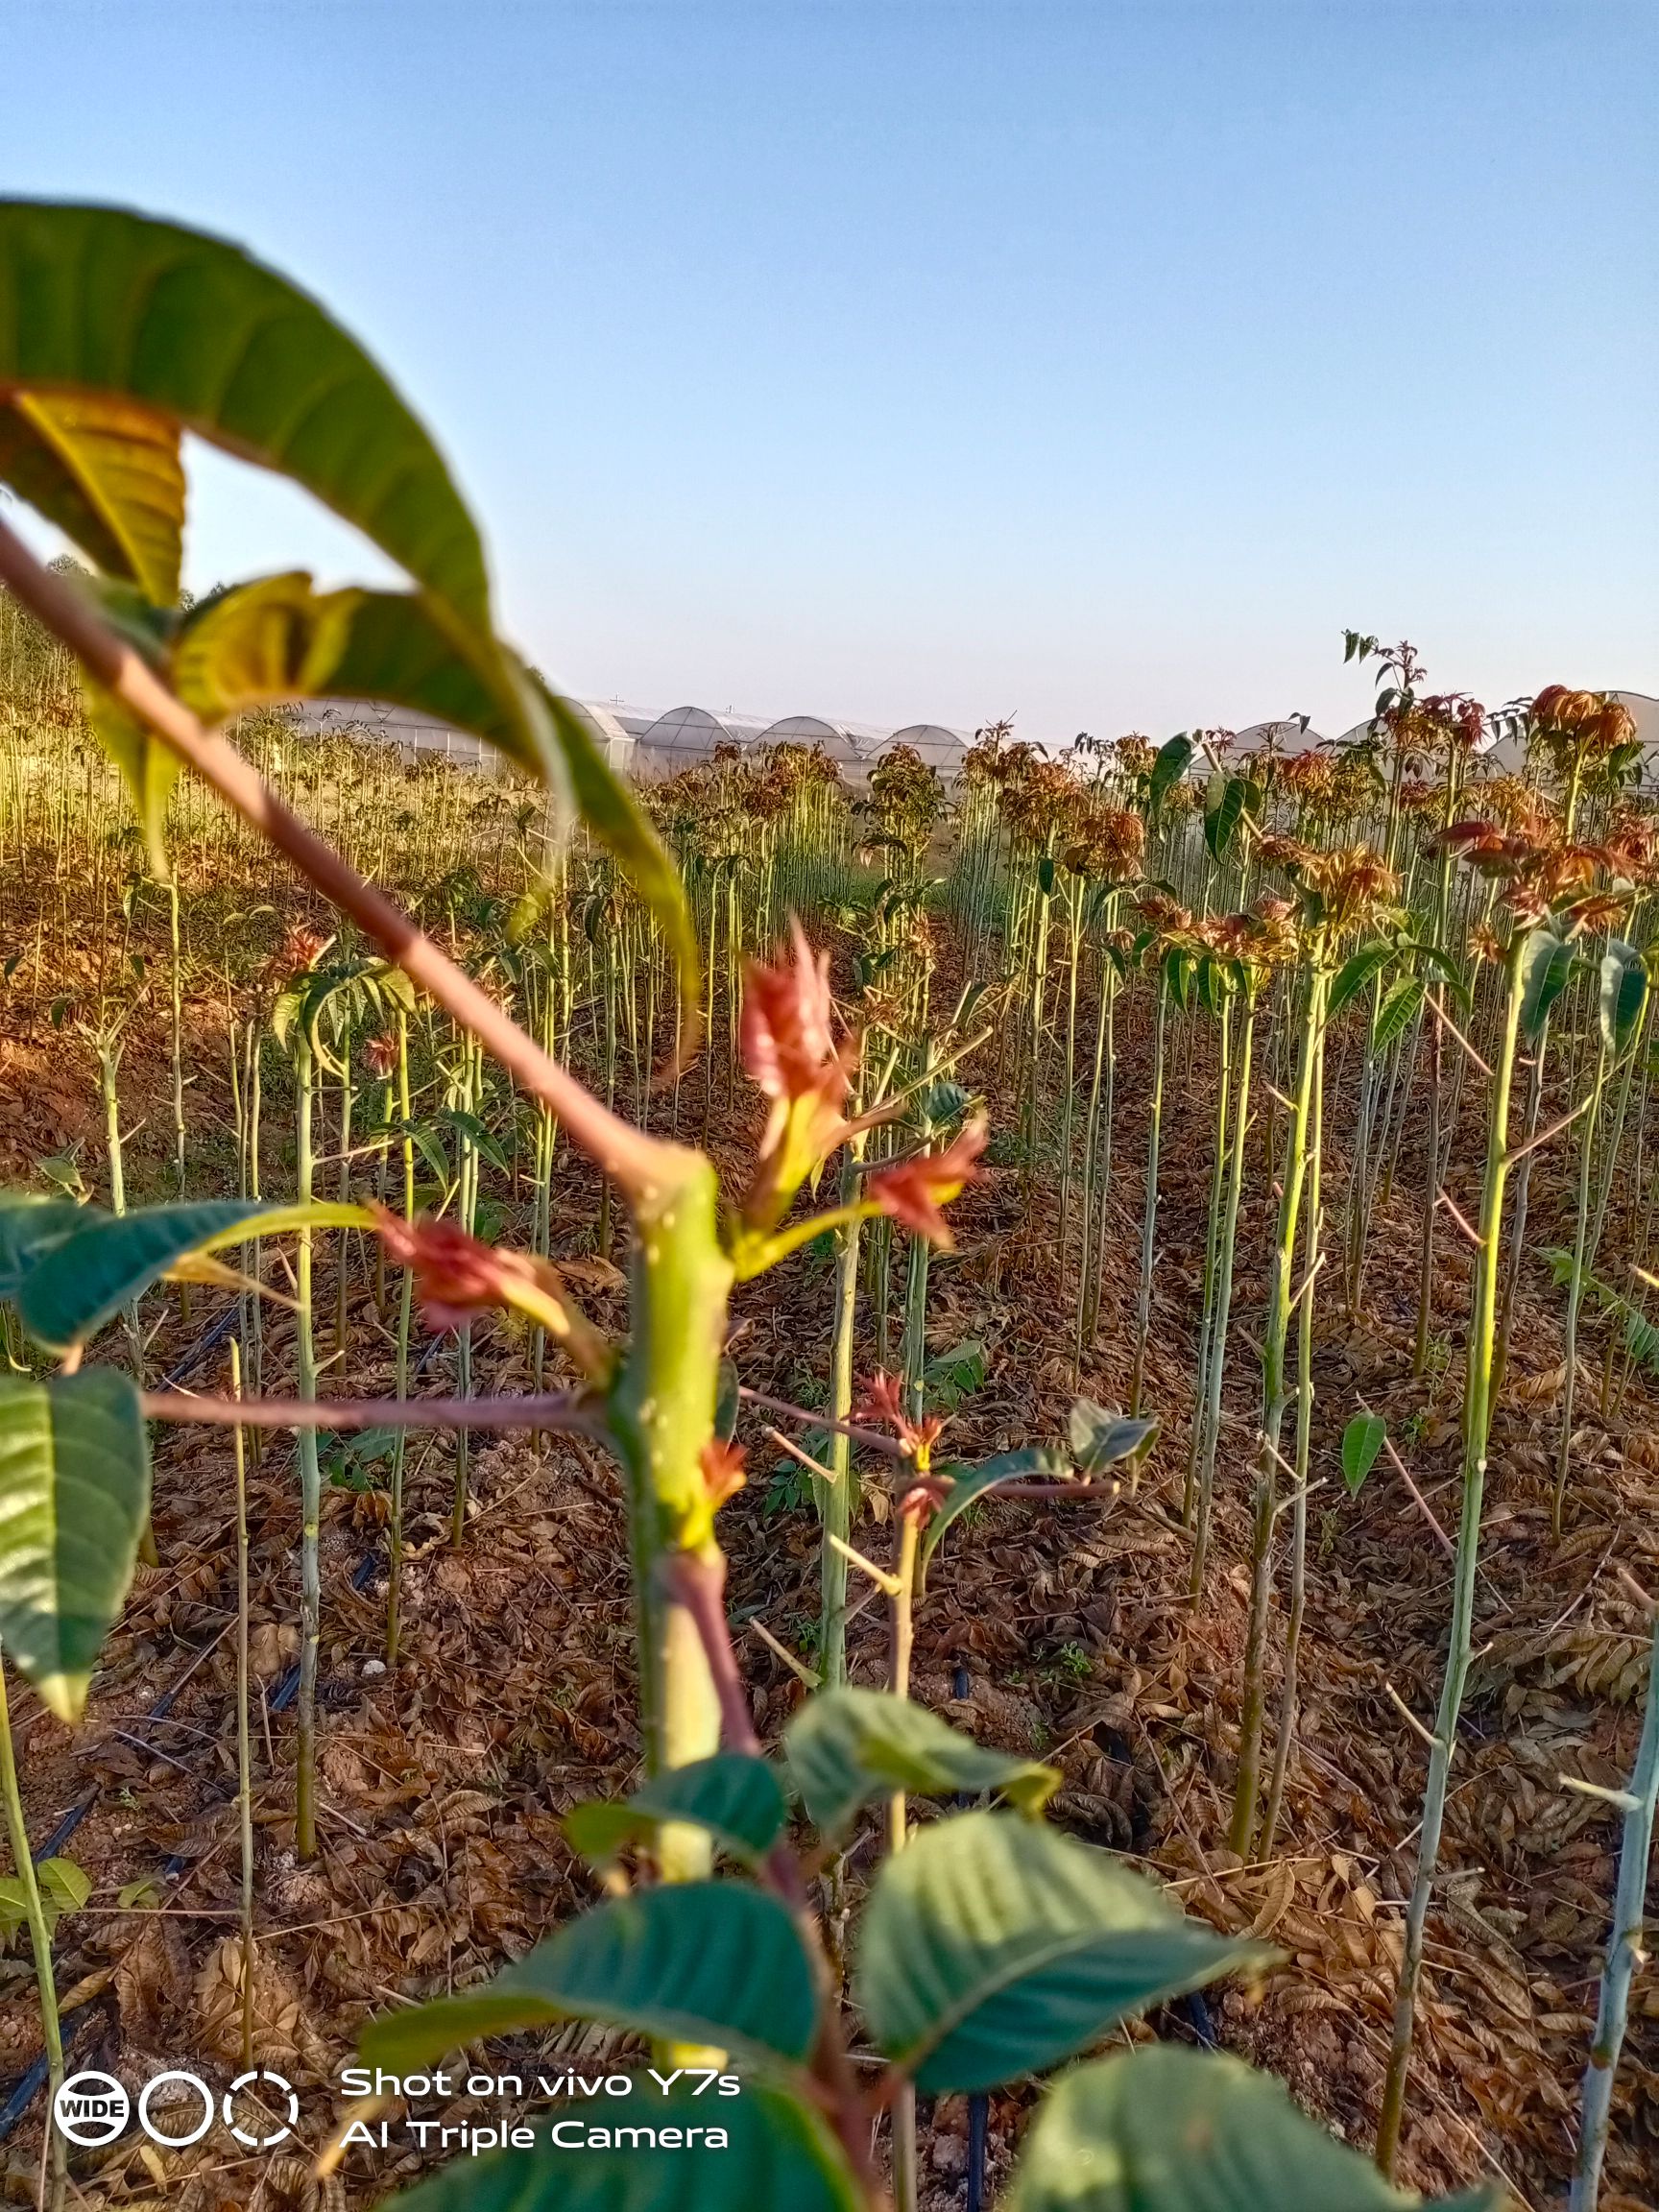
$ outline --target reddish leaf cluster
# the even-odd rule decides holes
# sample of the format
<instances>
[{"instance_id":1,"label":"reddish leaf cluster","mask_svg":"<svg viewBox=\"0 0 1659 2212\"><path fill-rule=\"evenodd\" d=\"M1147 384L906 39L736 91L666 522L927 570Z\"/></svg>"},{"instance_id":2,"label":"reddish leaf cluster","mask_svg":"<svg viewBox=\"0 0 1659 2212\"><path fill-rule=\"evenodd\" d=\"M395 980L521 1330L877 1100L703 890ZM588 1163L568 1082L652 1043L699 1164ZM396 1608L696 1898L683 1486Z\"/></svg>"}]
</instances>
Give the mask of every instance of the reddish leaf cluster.
<instances>
[{"instance_id":1,"label":"reddish leaf cluster","mask_svg":"<svg viewBox=\"0 0 1659 2212\"><path fill-rule=\"evenodd\" d=\"M929 1415L917 1422L904 1409L900 1381L880 1369L867 1384L854 1408L854 1420L872 1425L880 1424L892 1429L911 1457L926 1462L946 1425L940 1417Z\"/></svg>"},{"instance_id":2,"label":"reddish leaf cluster","mask_svg":"<svg viewBox=\"0 0 1659 2212\"><path fill-rule=\"evenodd\" d=\"M979 1173L976 1164L987 1142L987 1127L982 1118L967 1124L945 1150L918 1154L874 1172L866 1181L866 1192L883 1212L947 1251L954 1241L942 1211Z\"/></svg>"},{"instance_id":3,"label":"reddish leaf cluster","mask_svg":"<svg viewBox=\"0 0 1659 2212\"><path fill-rule=\"evenodd\" d=\"M1607 928L1621 917L1626 900L1612 884L1598 885L1599 873L1623 879L1628 847L1573 841L1563 837L1549 817L1534 804L1520 827L1504 830L1489 820L1468 819L1449 826L1436 841L1483 875L1503 884L1503 901L1520 922L1532 926L1551 914L1563 915L1585 931Z\"/></svg>"},{"instance_id":4,"label":"reddish leaf cluster","mask_svg":"<svg viewBox=\"0 0 1659 2212\"><path fill-rule=\"evenodd\" d=\"M379 1206L374 1207L377 1227L391 1261L413 1270L428 1325L439 1332L459 1327L474 1314L515 1303L511 1291L519 1285L529 1286L548 1296L563 1298L563 1287L553 1266L534 1256L493 1248L451 1221L427 1217L408 1223Z\"/></svg>"}]
</instances>

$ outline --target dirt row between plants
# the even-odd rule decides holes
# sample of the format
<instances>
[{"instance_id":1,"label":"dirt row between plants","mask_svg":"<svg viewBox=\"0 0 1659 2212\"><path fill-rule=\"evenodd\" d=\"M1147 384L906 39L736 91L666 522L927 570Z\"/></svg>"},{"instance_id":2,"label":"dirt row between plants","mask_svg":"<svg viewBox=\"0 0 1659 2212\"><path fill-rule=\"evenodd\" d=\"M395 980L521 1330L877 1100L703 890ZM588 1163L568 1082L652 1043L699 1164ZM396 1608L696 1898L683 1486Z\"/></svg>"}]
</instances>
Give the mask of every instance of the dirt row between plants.
<instances>
[{"instance_id":1,"label":"dirt row between plants","mask_svg":"<svg viewBox=\"0 0 1659 2212\"><path fill-rule=\"evenodd\" d=\"M1282 2073L1302 2101L1361 2145L1374 2125L1426 1752L1394 1699L1431 1722L1449 1611L1448 1561L1422 1511L1385 1467L1350 1502L1334 1453L1358 1398L1388 1416L1431 1511L1454 1526L1466 1257L1447 1232L1435 1282L1448 1361L1426 1385L1409 1377L1419 1220L1403 1195L1374 1226L1366 1322L1348 1324L1333 1289L1321 1324L1302 1727L1274 1860L1246 1869L1224 1847L1245 1612L1245 1495L1254 1427L1253 1294L1268 1200L1249 1197L1211 1590L1193 1614L1181 1502L1211 1131L1194 1084L1171 1108L1147 1398L1166 1425L1140 1486L1109 1508L990 1503L950 1534L932 1572L918 1628L916 1694L989 1743L1053 1760L1066 1776L1055 1815L1079 1835L1143 1859L1196 1913L1273 1941L1286 1964L1213 2001L1220 2040ZM289 1815L298 1502L286 1439L272 1438L252 1485L258 1926L257 2055L300 2085L306 2144L324 2140L340 2105L331 2082L370 2012L477 1980L598 1894L557 1826L572 1802L626 1790L637 1771L625 1544L611 1470L583 1446L510 1440L478 1452L467 1550L448 1551L449 1439L412 1446L405 1655L383 1669L384 1565L375 1498L331 1489L325 1536L323 1851L296 1866ZM1497 1418L1476 1639L1479 1659L1450 1810L1402 2173L1426 2189L1501 2171L1524 2204L1543 2208L1562 2194L1614 1879L1615 1816L1557 1778L1622 1784L1633 1756L1646 1639L1612 1567L1659 1586L1659 1418L1634 1394L1618 1425L1585 1417L1564 1540L1551 1541L1549 1503L1560 1354L1552 1313L1524 1300L1509 1394ZM228 2074L240 2054L230 1444L221 1432L170 1432L157 1453L158 1570L142 1570L82 1728L71 1735L22 1693L14 1706L36 1841L91 1800L65 1851L94 1877L91 1905L62 1924L57 1960L76 2065L106 2065L132 2083L169 2065ZM1073 1389L1070 1299L1049 1208L999 1169L955 1210L960 1249L934 1265L930 1346L982 1342L989 1371L951 1425L961 1457L1059 1435ZM742 1656L762 1732L774 1739L801 1693L750 1621L797 1647L816 1613L816 1526L768 1479L778 1451L746 1419L752 1482L724 1515ZM201 2211L371 2202L407 2173L353 2154L321 2199L301 2157L160 2152L128 2142L75 2168L84 2201ZM808 1402L827 1377L830 1276L808 1252L738 1298L735 1354L746 1382ZM1638 1982L1603 2203L1612 2212L1650 2208L1659 2155L1659 1984ZM59 1143L76 1094L60 1070L49 1090L14 1028L0 1103L15 1158ZM554 1248L589 1259L583 1288L597 1320L621 1325L621 1276L589 1253L597 1191L582 1162L560 1155ZM1127 1387L1138 1225L1125 1210L1085 1391L1120 1405ZM25 1939L0 1961L0 2078L16 2080L39 2048ZM1144 1041L1128 1022L1118 1076L1118 1199L1138 1203ZM965 2111L946 2099L926 2132L930 2207L961 2202ZM391 1342L362 1294L353 1307L352 1389L391 1388ZM526 1388L524 1348L502 1328L480 1333L479 1387ZM4 2145L9 2197L33 2195L40 2145L38 2097ZM886 1632L878 1603L852 1629L854 1678L882 1680ZM991 2173L1005 2174L1024 2098L992 2100ZM152 1357L177 1360L217 1310L199 1292L190 1332L170 1324ZM218 1058L207 1024L192 1113L211 1112ZM268 1323L268 1375L284 1376L285 1320ZM541 2048L597 2053L611 2044L572 2029ZM855 1882L872 1866L874 1833L852 1855ZM886 1536L871 1513L857 1540L878 1553ZM441 1352L421 1387L448 1387ZM191 1387L227 1382L205 1363Z\"/></svg>"}]
</instances>

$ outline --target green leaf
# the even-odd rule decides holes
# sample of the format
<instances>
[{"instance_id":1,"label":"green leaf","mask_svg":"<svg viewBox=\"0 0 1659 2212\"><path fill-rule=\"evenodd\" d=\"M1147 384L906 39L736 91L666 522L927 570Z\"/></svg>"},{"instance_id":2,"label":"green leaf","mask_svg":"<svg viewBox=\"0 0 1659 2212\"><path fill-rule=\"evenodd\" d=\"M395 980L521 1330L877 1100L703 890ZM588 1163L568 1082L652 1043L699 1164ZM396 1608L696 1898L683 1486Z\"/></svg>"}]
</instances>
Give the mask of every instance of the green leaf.
<instances>
[{"instance_id":1,"label":"green leaf","mask_svg":"<svg viewBox=\"0 0 1659 2212\"><path fill-rule=\"evenodd\" d=\"M659 1887L609 1901L567 1925L486 1985L454 1997L380 2017L364 2032L361 2048L368 2063L406 2072L485 2035L514 2033L568 2017L596 2021L656 2039L717 2047L760 2067L801 2063L810 2050L817 2016L811 1971L789 1910L768 1893L736 1882L701 1882Z\"/></svg>"},{"instance_id":2,"label":"green leaf","mask_svg":"<svg viewBox=\"0 0 1659 2212\"><path fill-rule=\"evenodd\" d=\"M205 723L219 723L257 704L322 696L402 705L482 737L531 774L570 791L565 760L541 717L525 718L521 673L478 666L476 656L461 648L428 602L416 595L350 588L319 594L305 572L286 572L256 580L205 600L186 615L172 655L172 677L180 697Z\"/></svg>"},{"instance_id":3,"label":"green leaf","mask_svg":"<svg viewBox=\"0 0 1659 2212\"><path fill-rule=\"evenodd\" d=\"M1569 980L1575 961L1575 949L1549 927L1538 927L1529 932L1522 951L1520 970L1522 987L1521 1028L1527 1042L1535 1042L1543 1031L1552 1006Z\"/></svg>"},{"instance_id":4,"label":"green leaf","mask_svg":"<svg viewBox=\"0 0 1659 2212\"><path fill-rule=\"evenodd\" d=\"M1383 996L1373 1023L1369 1048L1373 1054L1381 1054L1393 1045L1419 1013L1425 998L1425 988L1421 978L1413 974L1397 978Z\"/></svg>"},{"instance_id":5,"label":"green leaf","mask_svg":"<svg viewBox=\"0 0 1659 2212\"><path fill-rule=\"evenodd\" d=\"M622 1844L653 1834L665 1823L684 1823L707 1829L729 1855L752 1865L764 1858L780 1834L788 1811L778 1774L766 1760L734 1753L721 1753L661 1772L624 1802L597 1800L576 1806L561 1822L568 1842L585 1856L601 1864L613 1863Z\"/></svg>"},{"instance_id":6,"label":"green leaf","mask_svg":"<svg viewBox=\"0 0 1659 2212\"><path fill-rule=\"evenodd\" d=\"M728 1358L722 1358L718 1369L717 1393L714 1422L715 1433L723 1441L730 1442L735 1430L740 1407L740 1382L736 1363Z\"/></svg>"},{"instance_id":7,"label":"green leaf","mask_svg":"<svg viewBox=\"0 0 1659 2212\"><path fill-rule=\"evenodd\" d=\"M1072 1472L1065 1455L1052 1447L1029 1447L998 1455L971 1467L949 1466L941 1471L950 1477L952 1486L926 1527L922 1543L922 1563L925 1568L945 1533L968 1507L1007 1482L1023 1479L1063 1480Z\"/></svg>"},{"instance_id":8,"label":"green leaf","mask_svg":"<svg viewBox=\"0 0 1659 2212\"><path fill-rule=\"evenodd\" d=\"M48 1909L49 1924L55 1926L57 1918L62 1914L80 1910L87 1902L92 1890L91 1877L72 1860L54 1856L37 1863L36 1873L43 1906Z\"/></svg>"},{"instance_id":9,"label":"green leaf","mask_svg":"<svg viewBox=\"0 0 1659 2212\"><path fill-rule=\"evenodd\" d=\"M183 765L181 758L134 717L113 694L83 674L82 688L84 704L97 742L118 771L132 800L152 873L163 883L171 878L165 846L164 828L168 804Z\"/></svg>"},{"instance_id":10,"label":"green leaf","mask_svg":"<svg viewBox=\"0 0 1659 2212\"><path fill-rule=\"evenodd\" d=\"M291 478L365 534L419 582L449 627L482 640L492 637L489 586L479 534L428 434L365 351L307 295L231 243L109 206L0 201L0 390L107 395Z\"/></svg>"},{"instance_id":11,"label":"green leaf","mask_svg":"<svg viewBox=\"0 0 1659 2212\"><path fill-rule=\"evenodd\" d=\"M0 1374L0 1644L54 1714L68 1722L80 1718L98 1649L125 1601L149 1508L150 1476L147 1439L133 1382L111 1368L93 1368L44 1382Z\"/></svg>"},{"instance_id":12,"label":"green leaf","mask_svg":"<svg viewBox=\"0 0 1659 2212\"><path fill-rule=\"evenodd\" d=\"M983 1386L987 1372L984 1343L976 1339L965 1339L925 1362L922 1379L929 1403L950 1411L964 1400ZM936 1123L947 1118L957 1118L972 1101L966 1093L960 1093L960 1102L953 1116L929 1115Z\"/></svg>"},{"instance_id":13,"label":"green leaf","mask_svg":"<svg viewBox=\"0 0 1659 2212\"><path fill-rule=\"evenodd\" d=\"M854 1991L876 2043L927 2093L988 2089L1056 2063L1151 2005L1272 1956L1250 1941L1225 1938L1173 1908L1156 1887L1102 1852L1046 1827L996 1813L973 1813L923 1829L881 1868L858 1931Z\"/></svg>"},{"instance_id":14,"label":"green leaf","mask_svg":"<svg viewBox=\"0 0 1659 2212\"><path fill-rule=\"evenodd\" d=\"M1069 1433L1072 1453L1084 1476L1094 1477L1111 1465L1140 1454L1156 1434L1161 1424L1157 1420L1132 1419L1115 1414L1084 1396L1074 1402L1069 1419Z\"/></svg>"},{"instance_id":15,"label":"green leaf","mask_svg":"<svg viewBox=\"0 0 1659 2212\"><path fill-rule=\"evenodd\" d=\"M536 2114L537 2132L550 2147L457 2159L445 2171L387 2201L385 2212L862 2212L865 2200L824 2120L803 2103L757 2081L745 2080L740 2096L660 2094L647 2075L630 2099L559 2106ZM664 2130L692 2128L724 2130L727 2143L663 2141ZM549 2140L555 2125L563 2131L556 2147Z\"/></svg>"},{"instance_id":16,"label":"green leaf","mask_svg":"<svg viewBox=\"0 0 1659 2212\"><path fill-rule=\"evenodd\" d=\"M219 1200L176 1203L96 1219L51 1245L28 1271L18 1295L18 1311L29 1334L46 1349L60 1353L88 1339L159 1276L191 1255L258 1236L272 1236L303 1226L369 1226L373 1220L365 1208L328 1203L273 1208L256 1201Z\"/></svg>"},{"instance_id":17,"label":"green leaf","mask_svg":"<svg viewBox=\"0 0 1659 2212\"><path fill-rule=\"evenodd\" d=\"M0 478L80 546L107 575L132 583L152 603L170 606L178 596L185 494L178 428L122 398L83 390L33 395L15 390L0 398Z\"/></svg>"},{"instance_id":18,"label":"green leaf","mask_svg":"<svg viewBox=\"0 0 1659 2212\"><path fill-rule=\"evenodd\" d=\"M1369 2159L1342 2145L1294 2107L1282 2082L1227 2055L1154 2045L1073 2070L1044 2099L1026 2139L1005 2212L1403 2212L1425 2201L1385 2182ZM1436 2201L1442 2212L1496 2212L1503 2193L1485 2189Z\"/></svg>"},{"instance_id":19,"label":"green leaf","mask_svg":"<svg viewBox=\"0 0 1659 2212\"><path fill-rule=\"evenodd\" d=\"M1055 1768L983 1748L926 1708L885 1693L846 1686L815 1696L796 1712L784 1733L789 1768L810 1817L827 1836L841 1833L862 1806L902 1791L935 1797L998 1791L1029 1815L1038 1815L1062 1779Z\"/></svg>"},{"instance_id":20,"label":"green leaf","mask_svg":"<svg viewBox=\"0 0 1659 2212\"><path fill-rule=\"evenodd\" d=\"M1603 1048L1610 1057L1621 1057L1632 1042L1647 1008L1648 982L1645 960L1636 947L1621 939L1612 939L1600 962L1599 983L1599 1024Z\"/></svg>"},{"instance_id":21,"label":"green leaf","mask_svg":"<svg viewBox=\"0 0 1659 2212\"><path fill-rule=\"evenodd\" d=\"M479 1155L502 1173L510 1173L510 1164L498 1141L476 1116L461 1108L445 1109L442 1118L456 1131L465 1137Z\"/></svg>"},{"instance_id":22,"label":"green leaf","mask_svg":"<svg viewBox=\"0 0 1659 2212\"><path fill-rule=\"evenodd\" d=\"M1194 747L1192 740L1183 733L1170 738L1159 749L1148 777L1148 799L1151 809L1156 813L1169 791L1186 773L1193 757Z\"/></svg>"},{"instance_id":23,"label":"green leaf","mask_svg":"<svg viewBox=\"0 0 1659 2212\"><path fill-rule=\"evenodd\" d=\"M630 786L611 768L587 723L560 697L534 678L565 757L575 804L590 834L612 855L657 922L676 964L680 984L684 1053L692 1051L701 1029L700 950L696 926L679 869Z\"/></svg>"},{"instance_id":24,"label":"green leaf","mask_svg":"<svg viewBox=\"0 0 1659 2212\"><path fill-rule=\"evenodd\" d=\"M1385 941L1373 941L1357 950L1342 966L1332 984L1328 998L1326 1011L1327 1022L1334 1019L1358 993L1371 981L1393 955L1394 948Z\"/></svg>"},{"instance_id":25,"label":"green leaf","mask_svg":"<svg viewBox=\"0 0 1659 2212\"><path fill-rule=\"evenodd\" d=\"M1203 826L1205 841L1214 861L1219 863L1232 840L1245 810L1249 788L1242 779L1233 778L1212 778Z\"/></svg>"},{"instance_id":26,"label":"green leaf","mask_svg":"<svg viewBox=\"0 0 1659 2212\"><path fill-rule=\"evenodd\" d=\"M56 1198L17 1190L0 1190L0 1298L14 1299L30 1267L45 1251L92 1219L105 1218L99 1210L89 1210L67 1198Z\"/></svg>"},{"instance_id":27,"label":"green leaf","mask_svg":"<svg viewBox=\"0 0 1659 2212\"><path fill-rule=\"evenodd\" d=\"M1350 1420L1344 1431L1341 1445L1341 1463L1344 1479L1350 1495L1358 1495L1377 1460L1386 1436L1386 1422L1382 1416L1362 1412Z\"/></svg>"}]
</instances>

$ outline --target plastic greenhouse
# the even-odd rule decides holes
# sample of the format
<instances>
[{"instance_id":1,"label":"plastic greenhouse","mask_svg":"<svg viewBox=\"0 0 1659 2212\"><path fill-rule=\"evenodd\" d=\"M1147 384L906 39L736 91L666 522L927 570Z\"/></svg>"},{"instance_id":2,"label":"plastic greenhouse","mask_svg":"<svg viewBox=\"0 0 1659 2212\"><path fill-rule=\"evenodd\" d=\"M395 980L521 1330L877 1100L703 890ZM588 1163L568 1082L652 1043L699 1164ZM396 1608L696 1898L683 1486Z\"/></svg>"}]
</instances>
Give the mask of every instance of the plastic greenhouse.
<instances>
[{"instance_id":1,"label":"plastic greenhouse","mask_svg":"<svg viewBox=\"0 0 1659 2212\"><path fill-rule=\"evenodd\" d=\"M663 712L639 733L634 762L636 773L655 780L669 777L708 759L720 744L733 744L744 750L759 740L767 726L756 718L731 713L718 715L706 709L686 705Z\"/></svg>"},{"instance_id":2,"label":"plastic greenhouse","mask_svg":"<svg viewBox=\"0 0 1659 2212\"><path fill-rule=\"evenodd\" d=\"M867 767L893 746L903 745L915 751L926 764L937 772L948 788L953 786L960 777L971 742L963 733L936 724L920 723L906 726L880 739L864 754Z\"/></svg>"}]
</instances>

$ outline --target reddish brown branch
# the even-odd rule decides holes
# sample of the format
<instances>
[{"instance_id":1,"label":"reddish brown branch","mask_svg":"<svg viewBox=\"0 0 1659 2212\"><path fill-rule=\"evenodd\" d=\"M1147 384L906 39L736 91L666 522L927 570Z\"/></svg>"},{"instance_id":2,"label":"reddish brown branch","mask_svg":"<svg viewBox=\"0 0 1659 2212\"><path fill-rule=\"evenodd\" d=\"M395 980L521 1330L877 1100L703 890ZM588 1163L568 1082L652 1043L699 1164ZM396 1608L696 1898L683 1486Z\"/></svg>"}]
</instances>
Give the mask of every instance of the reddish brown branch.
<instances>
[{"instance_id":1,"label":"reddish brown branch","mask_svg":"<svg viewBox=\"0 0 1659 2212\"><path fill-rule=\"evenodd\" d=\"M704 1650L721 1712L723 1737L730 1749L751 1756L762 1755L732 1645L724 1604L726 1563L722 1554L706 1557L679 1551L667 1561L666 1572L671 1594L692 1619Z\"/></svg>"},{"instance_id":2,"label":"reddish brown branch","mask_svg":"<svg viewBox=\"0 0 1659 2212\"><path fill-rule=\"evenodd\" d=\"M842 1434L862 1445L895 1458L906 1458L910 1455L907 1447L898 1439L880 1432L835 1419L821 1411L801 1407L747 1386L739 1386L740 1399L812 1427Z\"/></svg>"},{"instance_id":3,"label":"reddish brown branch","mask_svg":"<svg viewBox=\"0 0 1659 2212\"><path fill-rule=\"evenodd\" d=\"M589 1397L571 1392L509 1397L346 1400L228 1399L196 1397L182 1390L140 1393L141 1413L148 1419L265 1429L321 1429L349 1431L376 1428L532 1429L582 1432L603 1437L606 1432L601 1411Z\"/></svg>"},{"instance_id":4,"label":"reddish brown branch","mask_svg":"<svg viewBox=\"0 0 1659 2212\"><path fill-rule=\"evenodd\" d=\"M853 2074L842 2036L837 1993L800 1862L786 1839L781 1839L766 1857L765 1878L791 1908L811 1961L820 2008L819 2031L811 2060L813 2082L871 2206L884 2209L887 2203L873 2170L870 2153L871 2109ZM743 1688L724 1606L726 1559L679 1552L665 1566L672 1598L685 1608L696 1628L720 1705L723 1740L730 1750L753 1757L763 1756Z\"/></svg>"}]
</instances>

